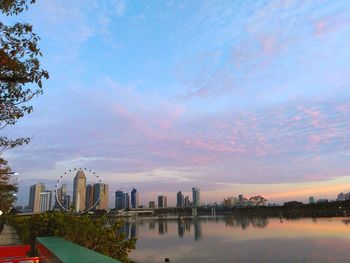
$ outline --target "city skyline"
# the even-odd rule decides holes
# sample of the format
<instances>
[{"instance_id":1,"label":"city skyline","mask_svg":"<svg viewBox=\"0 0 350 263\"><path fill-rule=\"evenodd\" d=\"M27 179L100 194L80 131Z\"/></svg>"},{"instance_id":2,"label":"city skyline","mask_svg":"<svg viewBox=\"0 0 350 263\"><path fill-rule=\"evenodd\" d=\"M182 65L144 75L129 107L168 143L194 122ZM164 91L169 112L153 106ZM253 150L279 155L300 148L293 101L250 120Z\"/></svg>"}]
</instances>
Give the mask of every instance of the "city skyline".
<instances>
[{"instance_id":1,"label":"city skyline","mask_svg":"<svg viewBox=\"0 0 350 263\"><path fill-rule=\"evenodd\" d=\"M272 202L259 194L248 196L242 193L238 194L232 193L226 196L224 196L210 202L201 202L200 188L196 186L192 187L192 199L181 190L176 193L175 196L170 196L170 200L175 200L168 202L168 195L158 195L153 199L144 199L141 203L139 199L140 193L133 185L130 194L121 190L109 190L109 185L102 183L94 183L86 186L86 199L85 208L94 205L94 210L99 209L124 209L147 208L187 207L192 207L217 205L226 207L239 206L237 207L256 206L269 206L282 205L289 202L299 200L291 200L287 199L280 203ZM51 208L52 201L43 211L54 209L61 209L56 200L55 191L46 190L45 184L41 183L36 183L30 187L29 204L27 210L26 205L21 205L17 207L22 206L25 211L29 210L38 212L42 212L41 195L50 193L49 199L55 200ZM334 194L331 198L326 198L322 196L317 197L310 195L300 203L308 204L350 200L350 189ZM66 207L66 197L71 198L67 193L67 188L66 184L62 184L57 190L57 198L62 199L61 204ZM35 201L37 208L35 209L31 208ZM100 194L100 199L97 203L98 193ZM92 193L92 196L90 201L87 200ZM32 199L36 192L37 198ZM76 177L79 175L78 170ZM111 194L114 197L110 198Z\"/></svg>"},{"instance_id":2,"label":"city skyline","mask_svg":"<svg viewBox=\"0 0 350 263\"><path fill-rule=\"evenodd\" d=\"M186 1L141 3L112 0L99 4L92 0L90 4L59 0L54 3L40 1L18 17L5 17L4 24L22 20L32 24L41 38L42 66L50 72L50 79L44 82L44 95L33 99L34 112L5 130L9 137L31 137L31 144L4 152L4 156L14 171L19 172L21 182L18 203L24 203L30 185L39 181L52 182L69 167L93 167L110 187L116 189L134 184L146 200L156 200L158 195L167 195L170 203L175 203L176 192L194 185L200 186L203 202L215 201L231 194L262 195L272 202L282 202L286 200L307 200L310 195L329 199L338 193L350 189L350 108L348 102L350 98L348 69L350 54L347 44L350 37L347 14L350 10L350 3L344 0L319 2L315 1L210 1L196 2Z\"/></svg>"}]
</instances>

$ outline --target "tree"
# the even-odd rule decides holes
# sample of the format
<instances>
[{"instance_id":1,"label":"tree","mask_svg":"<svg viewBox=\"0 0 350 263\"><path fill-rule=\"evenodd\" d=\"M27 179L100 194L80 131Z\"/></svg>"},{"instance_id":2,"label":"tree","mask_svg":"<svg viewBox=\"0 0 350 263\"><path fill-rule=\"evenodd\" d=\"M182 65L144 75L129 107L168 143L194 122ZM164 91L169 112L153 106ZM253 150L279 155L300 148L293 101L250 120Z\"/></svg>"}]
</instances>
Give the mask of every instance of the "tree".
<instances>
[{"instance_id":1,"label":"tree","mask_svg":"<svg viewBox=\"0 0 350 263\"><path fill-rule=\"evenodd\" d=\"M0 131L9 125L13 125L22 117L32 112L33 107L27 103L34 97L43 93L42 80L49 78L48 72L41 67L39 59L42 55L38 46L39 36L33 32L33 26L27 23L16 23L10 26L6 25L0 21ZM9 16L16 15L28 9L29 4L33 4L36 0L0 0L0 12L4 15ZM0 136L0 154L6 150L13 147L29 143L30 138L25 138L11 139L5 136Z\"/></svg>"},{"instance_id":2,"label":"tree","mask_svg":"<svg viewBox=\"0 0 350 263\"><path fill-rule=\"evenodd\" d=\"M16 193L18 189L13 177L10 176L11 170L4 159L0 158L0 209L3 213L7 213L11 208L16 199L15 194Z\"/></svg>"},{"instance_id":3,"label":"tree","mask_svg":"<svg viewBox=\"0 0 350 263\"><path fill-rule=\"evenodd\" d=\"M125 239L125 235L120 233L123 222L118 220L117 222L109 225L106 217L91 218L87 215L79 216L73 214L55 211L56 212L49 212L27 216L19 216L10 218L10 223L14 226L22 240L23 243L27 244L31 244L34 251L36 237L53 236L58 236L82 246L108 256L119 260L123 262L129 262L128 253L135 248L136 238Z\"/></svg>"}]
</instances>

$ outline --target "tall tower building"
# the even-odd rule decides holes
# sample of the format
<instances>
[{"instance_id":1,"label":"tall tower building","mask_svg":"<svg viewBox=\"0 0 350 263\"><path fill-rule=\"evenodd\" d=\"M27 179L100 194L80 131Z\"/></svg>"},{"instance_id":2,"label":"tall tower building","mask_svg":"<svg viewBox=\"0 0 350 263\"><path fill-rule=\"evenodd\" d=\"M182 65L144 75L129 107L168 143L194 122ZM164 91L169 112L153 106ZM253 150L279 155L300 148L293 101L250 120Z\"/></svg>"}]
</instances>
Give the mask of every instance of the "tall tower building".
<instances>
[{"instance_id":1,"label":"tall tower building","mask_svg":"<svg viewBox=\"0 0 350 263\"><path fill-rule=\"evenodd\" d=\"M183 195L181 191L180 190L177 194L177 207L183 207L185 203L184 195Z\"/></svg>"},{"instance_id":2,"label":"tall tower building","mask_svg":"<svg viewBox=\"0 0 350 263\"><path fill-rule=\"evenodd\" d=\"M155 201L149 201L149 208L155 208Z\"/></svg>"},{"instance_id":3,"label":"tall tower building","mask_svg":"<svg viewBox=\"0 0 350 263\"><path fill-rule=\"evenodd\" d=\"M134 187L131 192L131 208L138 208L139 204L139 194L138 194L136 189Z\"/></svg>"},{"instance_id":4,"label":"tall tower building","mask_svg":"<svg viewBox=\"0 0 350 263\"><path fill-rule=\"evenodd\" d=\"M200 205L200 189L197 187L193 187L192 190L192 197L193 201L192 205L195 207L196 207Z\"/></svg>"},{"instance_id":5,"label":"tall tower building","mask_svg":"<svg viewBox=\"0 0 350 263\"><path fill-rule=\"evenodd\" d=\"M85 209L91 208L94 204L94 188L92 184L90 184L86 186L86 194L85 205Z\"/></svg>"},{"instance_id":6,"label":"tall tower building","mask_svg":"<svg viewBox=\"0 0 350 263\"><path fill-rule=\"evenodd\" d=\"M69 210L71 206L71 196L69 195L65 195L64 200L63 206L67 209Z\"/></svg>"},{"instance_id":7,"label":"tall tower building","mask_svg":"<svg viewBox=\"0 0 350 263\"><path fill-rule=\"evenodd\" d=\"M40 193L45 191L45 185L41 183L37 184L35 184L30 187L29 206L30 211L34 213L39 213L40 211Z\"/></svg>"},{"instance_id":8,"label":"tall tower building","mask_svg":"<svg viewBox=\"0 0 350 263\"><path fill-rule=\"evenodd\" d=\"M118 209L122 209L123 193L123 191L119 190L115 192L115 208Z\"/></svg>"},{"instance_id":9,"label":"tall tower building","mask_svg":"<svg viewBox=\"0 0 350 263\"><path fill-rule=\"evenodd\" d=\"M40 193L40 202L39 204L40 208L40 212L42 213L48 211L50 211L52 207L51 208L52 200L52 191L45 191Z\"/></svg>"},{"instance_id":10,"label":"tall tower building","mask_svg":"<svg viewBox=\"0 0 350 263\"><path fill-rule=\"evenodd\" d=\"M123 193L122 200L122 208L125 209L129 209L130 207L130 201L129 194L127 193Z\"/></svg>"},{"instance_id":11,"label":"tall tower building","mask_svg":"<svg viewBox=\"0 0 350 263\"><path fill-rule=\"evenodd\" d=\"M158 207L161 208L166 208L167 206L167 196L166 196L160 195L162 196L158 196Z\"/></svg>"},{"instance_id":12,"label":"tall tower building","mask_svg":"<svg viewBox=\"0 0 350 263\"><path fill-rule=\"evenodd\" d=\"M187 207L191 206L191 204L189 196L186 196L184 201L184 205Z\"/></svg>"},{"instance_id":13,"label":"tall tower building","mask_svg":"<svg viewBox=\"0 0 350 263\"><path fill-rule=\"evenodd\" d=\"M79 170L76 175L74 179L73 188L73 202L74 210L77 212L84 210L85 210L86 198L86 177L83 171L81 170Z\"/></svg>"},{"instance_id":14,"label":"tall tower building","mask_svg":"<svg viewBox=\"0 0 350 263\"><path fill-rule=\"evenodd\" d=\"M58 189L57 190L57 195L55 199L55 202L54 208L57 209L62 209L57 200L56 199L57 198L62 206L64 206L64 200L67 193L67 186L66 184L62 184L62 186Z\"/></svg>"},{"instance_id":15,"label":"tall tower building","mask_svg":"<svg viewBox=\"0 0 350 263\"><path fill-rule=\"evenodd\" d=\"M108 209L108 197L109 189L108 184L99 183L95 183L93 187L93 204L97 203L94 209ZM100 200L97 202L98 198Z\"/></svg>"}]
</instances>

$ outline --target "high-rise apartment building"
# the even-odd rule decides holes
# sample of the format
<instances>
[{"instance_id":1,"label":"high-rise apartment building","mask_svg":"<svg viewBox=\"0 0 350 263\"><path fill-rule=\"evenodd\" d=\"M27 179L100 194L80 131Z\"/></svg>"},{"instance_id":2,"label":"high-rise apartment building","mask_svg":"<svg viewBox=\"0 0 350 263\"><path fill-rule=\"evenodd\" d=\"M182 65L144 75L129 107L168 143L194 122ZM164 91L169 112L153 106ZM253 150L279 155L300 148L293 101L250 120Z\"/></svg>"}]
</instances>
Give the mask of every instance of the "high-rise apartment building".
<instances>
[{"instance_id":1,"label":"high-rise apartment building","mask_svg":"<svg viewBox=\"0 0 350 263\"><path fill-rule=\"evenodd\" d=\"M131 208L138 208L139 204L139 194L138 194L136 189L134 187L131 192Z\"/></svg>"},{"instance_id":2,"label":"high-rise apartment building","mask_svg":"<svg viewBox=\"0 0 350 263\"><path fill-rule=\"evenodd\" d=\"M130 209L130 201L129 194L127 193L123 193L122 202L122 209Z\"/></svg>"},{"instance_id":3,"label":"high-rise apartment building","mask_svg":"<svg viewBox=\"0 0 350 263\"><path fill-rule=\"evenodd\" d=\"M69 195L65 195L64 200L63 206L67 209L69 210L71 206L71 196Z\"/></svg>"},{"instance_id":4,"label":"high-rise apartment building","mask_svg":"<svg viewBox=\"0 0 350 263\"><path fill-rule=\"evenodd\" d=\"M86 192L85 205L85 209L93 208L91 207L95 204L94 199L94 186L91 184L90 184L86 186Z\"/></svg>"},{"instance_id":5,"label":"high-rise apartment building","mask_svg":"<svg viewBox=\"0 0 350 263\"><path fill-rule=\"evenodd\" d=\"M56 195L54 208L57 209L62 209L62 208L59 204L60 203L63 207L64 205L64 200L67 193L67 186L66 184L62 184L60 188L57 189L57 195ZM58 202L59 200L59 203Z\"/></svg>"},{"instance_id":6,"label":"high-rise apartment building","mask_svg":"<svg viewBox=\"0 0 350 263\"><path fill-rule=\"evenodd\" d=\"M104 209L104 210L108 209L108 197L109 189L108 184L98 183L97 183L93 185L93 205L96 204L95 208L93 209Z\"/></svg>"},{"instance_id":7,"label":"high-rise apartment building","mask_svg":"<svg viewBox=\"0 0 350 263\"><path fill-rule=\"evenodd\" d=\"M115 208L118 209L129 209L130 207L130 201L129 194L124 192L120 190L117 190L115 194Z\"/></svg>"},{"instance_id":8,"label":"high-rise apartment building","mask_svg":"<svg viewBox=\"0 0 350 263\"><path fill-rule=\"evenodd\" d=\"M159 208L163 208L167 207L167 197L162 195L160 196L158 196L158 206Z\"/></svg>"},{"instance_id":9,"label":"high-rise apartment building","mask_svg":"<svg viewBox=\"0 0 350 263\"><path fill-rule=\"evenodd\" d=\"M310 196L309 199L309 204L315 204L315 198L312 196Z\"/></svg>"},{"instance_id":10,"label":"high-rise apartment building","mask_svg":"<svg viewBox=\"0 0 350 263\"><path fill-rule=\"evenodd\" d=\"M123 195L123 191L119 190L115 192L115 208L118 209L122 209Z\"/></svg>"},{"instance_id":11,"label":"high-rise apartment building","mask_svg":"<svg viewBox=\"0 0 350 263\"><path fill-rule=\"evenodd\" d=\"M192 206L195 207L196 207L200 205L200 189L197 187L193 187L192 190L192 201L193 199Z\"/></svg>"},{"instance_id":12,"label":"high-rise apartment building","mask_svg":"<svg viewBox=\"0 0 350 263\"><path fill-rule=\"evenodd\" d=\"M40 211L40 193L45 191L45 185L41 183L37 184L35 184L30 187L29 206L29 210L34 213L39 213Z\"/></svg>"},{"instance_id":13,"label":"high-rise apartment building","mask_svg":"<svg viewBox=\"0 0 350 263\"><path fill-rule=\"evenodd\" d=\"M186 196L184 201L184 205L187 207L191 206L191 202L189 196Z\"/></svg>"},{"instance_id":14,"label":"high-rise apartment building","mask_svg":"<svg viewBox=\"0 0 350 263\"><path fill-rule=\"evenodd\" d=\"M84 210L85 210L86 198L86 177L83 171L81 170L79 170L76 175L74 179L73 188L73 202L74 210L77 212Z\"/></svg>"},{"instance_id":15,"label":"high-rise apartment building","mask_svg":"<svg viewBox=\"0 0 350 263\"><path fill-rule=\"evenodd\" d=\"M155 201L149 201L149 208L155 208Z\"/></svg>"},{"instance_id":16,"label":"high-rise apartment building","mask_svg":"<svg viewBox=\"0 0 350 263\"><path fill-rule=\"evenodd\" d=\"M52 191L44 191L39 194L40 198L39 196L40 203L39 201L39 208L41 213L48 211L50 211L52 207L51 205L52 203Z\"/></svg>"},{"instance_id":17,"label":"high-rise apartment building","mask_svg":"<svg viewBox=\"0 0 350 263\"><path fill-rule=\"evenodd\" d=\"M177 194L177 202L176 206L179 207L183 207L185 205L185 201L184 196L180 190Z\"/></svg>"}]
</instances>

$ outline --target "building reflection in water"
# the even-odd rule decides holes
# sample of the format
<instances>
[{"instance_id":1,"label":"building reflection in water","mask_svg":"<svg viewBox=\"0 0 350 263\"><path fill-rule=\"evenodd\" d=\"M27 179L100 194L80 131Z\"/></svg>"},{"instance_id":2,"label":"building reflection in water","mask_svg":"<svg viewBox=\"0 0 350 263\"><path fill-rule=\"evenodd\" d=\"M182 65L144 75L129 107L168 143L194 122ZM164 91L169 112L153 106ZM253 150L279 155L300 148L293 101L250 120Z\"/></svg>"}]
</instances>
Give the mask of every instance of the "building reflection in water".
<instances>
[{"instance_id":1,"label":"building reflection in water","mask_svg":"<svg viewBox=\"0 0 350 263\"><path fill-rule=\"evenodd\" d=\"M152 219L149 223L149 228L150 230L154 230L155 228L155 221L153 220Z\"/></svg>"},{"instance_id":2,"label":"building reflection in water","mask_svg":"<svg viewBox=\"0 0 350 263\"><path fill-rule=\"evenodd\" d=\"M185 232L191 232L191 224L195 225L194 226L194 237L195 241L197 241L202 238L202 231L201 224L200 220L196 217L195 218L191 219L193 218L178 219L177 221L178 231L178 237L183 238L185 234Z\"/></svg>"},{"instance_id":3,"label":"building reflection in water","mask_svg":"<svg viewBox=\"0 0 350 263\"><path fill-rule=\"evenodd\" d=\"M250 227L261 228L266 227L269 223L268 218L260 217L248 217L228 216L223 217L207 217L203 218L199 217L192 217L172 219L166 219L162 218L158 219L152 219L148 222L149 230L156 230L156 224L158 224L158 234L163 235L168 234L168 223L172 225L177 223L177 229L178 237L182 238L186 235L191 235L191 227L193 224L193 233L195 241L199 241L202 237L202 224L213 222L217 223L222 222L228 227L236 228L240 228L244 230ZM139 234L138 231L139 227L145 224L148 220L140 221L130 221L132 222L125 221L125 222L119 232L125 235L125 239L134 238L138 238Z\"/></svg>"},{"instance_id":4,"label":"building reflection in water","mask_svg":"<svg viewBox=\"0 0 350 263\"><path fill-rule=\"evenodd\" d=\"M138 227L139 227L137 223L135 222L129 223L131 222L125 222L119 231L122 235L123 233L125 237L125 239L136 238L138 237Z\"/></svg>"},{"instance_id":5,"label":"building reflection in water","mask_svg":"<svg viewBox=\"0 0 350 263\"><path fill-rule=\"evenodd\" d=\"M181 239L184 236L185 232L185 224L184 220L178 219L177 223L178 227L178 235Z\"/></svg>"},{"instance_id":6,"label":"building reflection in water","mask_svg":"<svg viewBox=\"0 0 350 263\"><path fill-rule=\"evenodd\" d=\"M160 221L159 219L158 226L158 232L160 235L167 234L168 230L167 220L165 220L161 219Z\"/></svg>"},{"instance_id":7,"label":"building reflection in water","mask_svg":"<svg viewBox=\"0 0 350 263\"><path fill-rule=\"evenodd\" d=\"M134 221L131 225L130 236L132 238L137 238L138 234L137 231L137 227L135 222Z\"/></svg>"},{"instance_id":8,"label":"building reflection in water","mask_svg":"<svg viewBox=\"0 0 350 263\"><path fill-rule=\"evenodd\" d=\"M124 222L124 224L123 225L119 231L122 235L123 233L125 237L125 239L129 239L130 230L129 232L130 227L130 223L128 222Z\"/></svg>"},{"instance_id":9,"label":"building reflection in water","mask_svg":"<svg viewBox=\"0 0 350 263\"><path fill-rule=\"evenodd\" d=\"M259 217L241 217L229 216L224 218L225 224L226 226L235 227L241 227L243 230L251 226L259 228L263 228L267 226L269 222L268 219L269 218Z\"/></svg>"},{"instance_id":10,"label":"building reflection in water","mask_svg":"<svg viewBox=\"0 0 350 263\"><path fill-rule=\"evenodd\" d=\"M193 221L194 227L194 231L195 241L197 241L201 239L202 237L202 231L200 219L199 221L197 217L195 217Z\"/></svg>"},{"instance_id":11,"label":"building reflection in water","mask_svg":"<svg viewBox=\"0 0 350 263\"><path fill-rule=\"evenodd\" d=\"M185 222L185 226L186 232L189 232L190 234L191 230L191 220L190 219L186 219Z\"/></svg>"}]
</instances>

